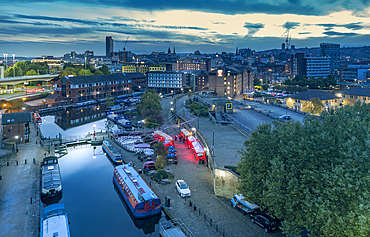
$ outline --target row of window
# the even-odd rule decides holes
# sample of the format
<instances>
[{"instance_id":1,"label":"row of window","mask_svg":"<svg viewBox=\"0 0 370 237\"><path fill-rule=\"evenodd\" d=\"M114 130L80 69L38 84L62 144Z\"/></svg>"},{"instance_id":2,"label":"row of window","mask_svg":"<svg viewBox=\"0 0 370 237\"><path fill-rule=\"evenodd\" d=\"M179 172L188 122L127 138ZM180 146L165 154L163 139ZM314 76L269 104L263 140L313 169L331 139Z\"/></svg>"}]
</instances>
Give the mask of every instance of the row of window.
<instances>
[{"instance_id":1,"label":"row of window","mask_svg":"<svg viewBox=\"0 0 370 237\"><path fill-rule=\"evenodd\" d=\"M160 84L148 84L148 87L158 87L173 88L181 88L181 85L172 85L172 86Z\"/></svg>"},{"instance_id":2,"label":"row of window","mask_svg":"<svg viewBox=\"0 0 370 237\"><path fill-rule=\"evenodd\" d=\"M130 80L126 80L124 81L115 81L100 83L84 84L70 85L69 88L76 88L91 87L107 85L118 84L130 83L132 81Z\"/></svg>"}]
</instances>

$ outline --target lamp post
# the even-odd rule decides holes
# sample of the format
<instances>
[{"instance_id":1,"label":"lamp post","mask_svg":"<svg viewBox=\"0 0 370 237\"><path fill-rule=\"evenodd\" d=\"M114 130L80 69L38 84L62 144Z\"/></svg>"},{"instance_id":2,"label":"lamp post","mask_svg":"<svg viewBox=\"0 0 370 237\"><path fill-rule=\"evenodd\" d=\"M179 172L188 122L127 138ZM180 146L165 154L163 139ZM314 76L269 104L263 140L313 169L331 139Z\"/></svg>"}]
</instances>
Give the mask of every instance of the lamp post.
<instances>
[{"instance_id":1,"label":"lamp post","mask_svg":"<svg viewBox=\"0 0 370 237\"><path fill-rule=\"evenodd\" d=\"M7 58L8 54L2 54L4 55L5 63L5 71L7 68Z\"/></svg>"},{"instance_id":2,"label":"lamp post","mask_svg":"<svg viewBox=\"0 0 370 237\"><path fill-rule=\"evenodd\" d=\"M18 152L18 140L19 136L17 136L19 135L15 136L16 142L16 152Z\"/></svg>"},{"instance_id":3,"label":"lamp post","mask_svg":"<svg viewBox=\"0 0 370 237\"><path fill-rule=\"evenodd\" d=\"M12 54L13 58L13 77L15 77L15 54Z\"/></svg>"},{"instance_id":4,"label":"lamp post","mask_svg":"<svg viewBox=\"0 0 370 237\"><path fill-rule=\"evenodd\" d=\"M93 127L94 131L93 136L94 134L94 140L96 140L96 136L95 138L96 134L95 132L96 124L94 124Z\"/></svg>"},{"instance_id":5,"label":"lamp post","mask_svg":"<svg viewBox=\"0 0 370 237\"><path fill-rule=\"evenodd\" d=\"M212 157L214 154L214 129L213 131L213 135L212 148Z\"/></svg>"}]
</instances>

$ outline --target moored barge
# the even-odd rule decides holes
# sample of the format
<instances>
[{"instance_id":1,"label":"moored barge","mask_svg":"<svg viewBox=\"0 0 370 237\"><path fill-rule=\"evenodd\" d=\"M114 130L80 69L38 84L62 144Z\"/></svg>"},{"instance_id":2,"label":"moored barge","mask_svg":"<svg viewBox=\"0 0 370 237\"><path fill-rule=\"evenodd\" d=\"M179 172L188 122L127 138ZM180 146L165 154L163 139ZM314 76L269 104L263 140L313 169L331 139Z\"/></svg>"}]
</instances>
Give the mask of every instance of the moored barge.
<instances>
[{"instance_id":1,"label":"moored barge","mask_svg":"<svg viewBox=\"0 0 370 237\"><path fill-rule=\"evenodd\" d=\"M127 205L135 218L144 218L152 216L160 213L161 209L161 201L131 165L132 164L126 164L115 167L114 171L113 180L121 195L124 199L126 201Z\"/></svg>"},{"instance_id":2,"label":"moored barge","mask_svg":"<svg viewBox=\"0 0 370 237\"><path fill-rule=\"evenodd\" d=\"M106 140L104 140L102 144L102 147L105 152L107 155L115 165L119 165L122 164L123 160L122 161L122 156L110 142Z\"/></svg>"},{"instance_id":3,"label":"moored barge","mask_svg":"<svg viewBox=\"0 0 370 237\"><path fill-rule=\"evenodd\" d=\"M55 203L59 201L62 197L62 184L61 179L60 168L58 162L58 158L54 156L50 156L43 159L43 163L41 169L41 199L43 203L48 204Z\"/></svg>"},{"instance_id":4,"label":"moored barge","mask_svg":"<svg viewBox=\"0 0 370 237\"><path fill-rule=\"evenodd\" d=\"M45 207L43 216L41 220L40 236L43 237L70 237L69 224L68 218L66 213L65 210L64 204L60 203L56 203Z\"/></svg>"}]
</instances>

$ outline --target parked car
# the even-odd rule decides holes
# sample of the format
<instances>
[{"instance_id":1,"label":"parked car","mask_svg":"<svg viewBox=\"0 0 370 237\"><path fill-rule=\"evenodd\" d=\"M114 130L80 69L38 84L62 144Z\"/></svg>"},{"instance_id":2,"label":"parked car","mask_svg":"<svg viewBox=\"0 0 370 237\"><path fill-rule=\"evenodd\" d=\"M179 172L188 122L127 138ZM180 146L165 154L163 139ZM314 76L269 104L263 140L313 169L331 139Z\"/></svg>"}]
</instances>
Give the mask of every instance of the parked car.
<instances>
[{"instance_id":1,"label":"parked car","mask_svg":"<svg viewBox=\"0 0 370 237\"><path fill-rule=\"evenodd\" d=\"M155 161L148 161L144 163L143 166L144 172L147 170L156 170L155 163Z\"/></svg>"},{"instance_id":2,"label":"parked car","mask_svg":"<svg viewBox=\"0 0 370 237\"><path fill-rule=\"evenodd\" d=\"M291 120L291 116L289 115L283 115L278 118L281 120Z\"/></svg>"},{"instance_id":3,"label":"parked car","mask_svg":"<svg viewBox=\"0 0 370 237\"><path fill-rule=\"evenodd\" d=\"M184 180L177 180L175 184L177 190L181 196L182 197L189 197L191 196L191 192L189 187L188 186L185 182Z\"/></svg>"},{"instance_id":4,"label":"parked car","mask_svg":"<svg viewBox=\"0 0 370 237\"><path fill-rule=\"evenodd\" d=\"M268 233L274 231L276 228L277 230L277 220L276 220L272 217L266 214L258 213L260 214L253 214L253 212L250 216L250 219L252 223L255 223L263 228L267 234Z\"/></svg>"}]
</instances>

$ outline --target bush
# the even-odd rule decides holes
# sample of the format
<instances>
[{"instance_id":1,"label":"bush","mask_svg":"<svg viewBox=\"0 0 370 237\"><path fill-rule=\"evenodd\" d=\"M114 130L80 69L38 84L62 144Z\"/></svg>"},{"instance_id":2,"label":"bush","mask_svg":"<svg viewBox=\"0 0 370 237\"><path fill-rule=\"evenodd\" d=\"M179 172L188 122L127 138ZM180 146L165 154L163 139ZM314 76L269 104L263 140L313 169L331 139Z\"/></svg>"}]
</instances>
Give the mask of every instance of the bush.
<instances>
[{"instance_id":1,"label":"bush","mask_svg":"<svg viewBox=\"0 0 370 237\"><path fill-rule=\"evenodd\" d=\"M168 179L169 175L168 174L165 170L161 169L158 169L160 170L156 170L158 171L152 176L153 180L157 181L161 181L163 179Z\"/></svg>"}]
</instances>

